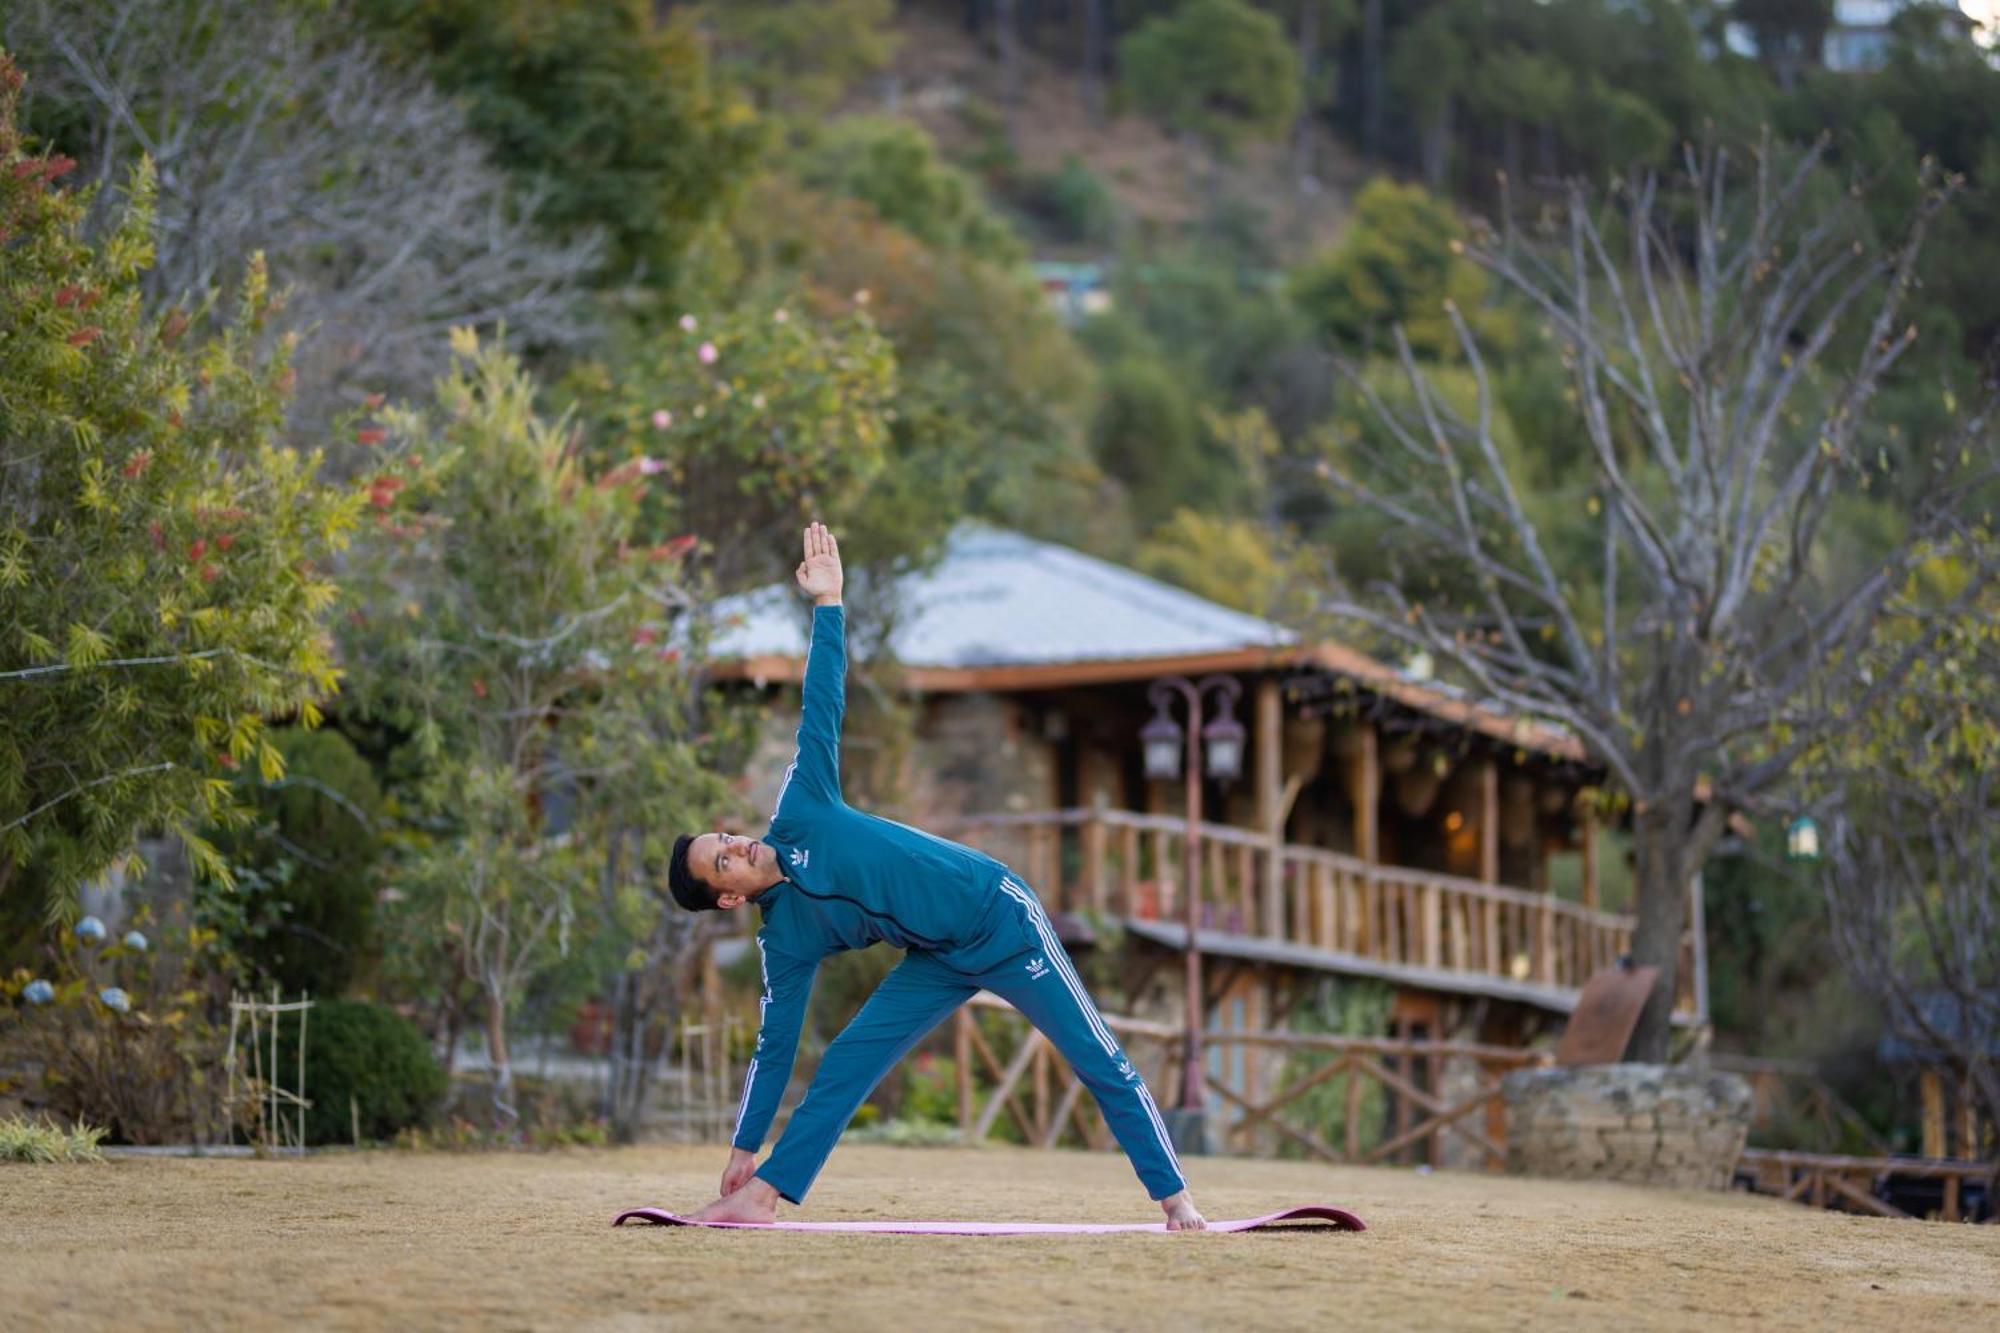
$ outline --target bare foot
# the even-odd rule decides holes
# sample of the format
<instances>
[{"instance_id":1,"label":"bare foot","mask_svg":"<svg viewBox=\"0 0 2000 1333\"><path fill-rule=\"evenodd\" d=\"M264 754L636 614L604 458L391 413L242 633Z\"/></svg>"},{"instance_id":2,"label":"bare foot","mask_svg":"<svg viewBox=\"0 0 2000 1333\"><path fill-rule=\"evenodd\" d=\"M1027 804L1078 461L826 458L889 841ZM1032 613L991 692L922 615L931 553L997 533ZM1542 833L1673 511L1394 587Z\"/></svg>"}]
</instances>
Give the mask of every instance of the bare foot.
<instances>
[{"instance_id":1,"label":"bare foot","mask_svg":"<svg viewBox=\"0 0 2000 1333\"><path fill-rule=\"evenodd\" d=\"M775 1188L759 1178L754 1177L733 1193L714 1201L690 1216L692 1221L709 1222L770 1223L775 1220L775 1209L779 1196Z\"/></svg>"},{"instance_id":2,"label":"bare foot","mask_svg":"<svg viewBox=\"0 0 2000 1333\"><path fill-rule=\"evenodd\" d=\"M1206 1220L1195 1207L1188 1191L1184 1190L1160 1201L1162 1208L1166 1215L1166 1227L1168 1231L1203 1230L1207 1228Z\"/></svg>"}]
</instances>

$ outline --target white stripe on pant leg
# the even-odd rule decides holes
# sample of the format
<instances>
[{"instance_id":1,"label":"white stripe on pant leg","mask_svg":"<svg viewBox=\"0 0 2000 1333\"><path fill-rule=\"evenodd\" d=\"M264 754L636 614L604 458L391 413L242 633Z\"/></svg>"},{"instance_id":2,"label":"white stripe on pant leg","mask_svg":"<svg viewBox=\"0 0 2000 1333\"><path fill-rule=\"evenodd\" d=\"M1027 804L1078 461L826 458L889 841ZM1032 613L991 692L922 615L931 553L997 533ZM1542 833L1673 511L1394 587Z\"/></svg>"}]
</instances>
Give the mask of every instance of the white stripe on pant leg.
<instances>
[{"instance_id":1,"label":"white stripe on pant leg","mask_svg":"<svg viewBox=\"0 0 2000 1333\"><path fill-rule=\"evenodd\" d=\"M1064 975L1066 982L1082 1007L1087 1021L1109 1053L1115 1053L1118 1044L1115 1037L1102 1020L1054 931L1053 924L1032 891L1010 880L1005 880L1002 887L1011 886L1011 890L1027 909L1038 933L1053 956L1050 961Z\"/></svg>"},{"instance_id":2,"label":"white stripe on pant leg","mask_svg":"<svg viewBox=\"0 0 2000 1333\"><path fill-rule=\"evenodd\" d=\"M739 1103L739 1108L732 1134L732 1140L739 1134L753 1086L757 1068L757 1060L753 1057L746 1071L744 1087Z\"/></svg>"},{"instance_id":3,"label":"white stripe on pant leg","mask_svg":"<svg viewBox=\"0 0 2000 1333\"><path fill-rule=\"evenodd\" d=\"M1078 1001L1090 1026L1109 1053L1115 1053L1118 1043L1090 1000L1045 912L1031 890L1011 880L1003 880L1002 886L1023 905L1051 957L1050 961L1064 977L1066 984Z\"/></svg>"},{"instance_id":4,"label":"white stripe on pant leg","mask_svg":"<svg viewBox=\"0 0 2000 1333\"><path fill-rule=\"evenodd\" d=\"M1067 966L1066 953L1050 927L1046 927L1025 898L1021 896L1024 890L1008 881L1002 881L1002 889L1022 903L1049 956L1049 961L1081 1009L1088 1025L1108 1055L1117 1050L1116 1040L1099 1018L1074 973Z\"/></svg>"},{"instance_id":5,"label":"white stripe on pant leg","mask_svg":"<svg viewBox=\"0 0 2000 1333\"><path fill-rule=\"evenodd\" d=\"M1156 1103L1142 1079L1139 1090L1142 1101L1164 1146L1168 1157L1176 1173L1185 1185L1185 1177Z\"/></svg>"},{"instance_id":6,"label":"white stripe on pant leg","mask_svg":"<svg viewBox=\"0 0 2000 1333\"><path fill-rule=\"evenodd\" d=\"M1109 1054L1115 1054L1117 1045L1068 962L1066 953L1054 938L1052 925L1032 892L1010 880L1002 880L1002 887L1027 907L1036 928L1073 997ZM1141 1105L1153 1127L1161 1147L1185 1188L1185 1177L1162 1117L1144 1081L1140 1077L1137 1088Z\"/></svg>"}]
</instances>

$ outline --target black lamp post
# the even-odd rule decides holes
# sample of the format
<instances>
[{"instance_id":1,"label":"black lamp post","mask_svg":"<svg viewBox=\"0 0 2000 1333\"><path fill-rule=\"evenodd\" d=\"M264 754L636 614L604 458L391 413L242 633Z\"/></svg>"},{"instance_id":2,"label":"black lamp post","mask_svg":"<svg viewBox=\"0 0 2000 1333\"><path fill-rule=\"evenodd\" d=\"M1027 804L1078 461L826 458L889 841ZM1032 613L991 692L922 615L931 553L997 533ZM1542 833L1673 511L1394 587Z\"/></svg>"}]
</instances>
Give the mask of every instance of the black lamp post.
<instances>
[{"instance_id":1,"label":"black lamp post","mask_svg":"<svg viewBox=\"0 0 2000 1333\"><path fill-rule=\"evenodd\" d=\"M1205 1142L1201 1030L1204 1018L1200 952L1196 944L1199 923L1198 860L1202 809L1203 741L1208 743L1206 776L1231 782L1241 774L1245 732L1232 713L1242 690L1233 676L1211 675L1197 683L1180 676L1164 678L1151 685L1149 696L1157 712L1140 733L1149 780L1185 779L1187 795L1183 886L1186 939L1186 1024L1182 1099L1176 1115L1176 1140L1197 1151ZM1177 694L1185 703L1189 722L1185 730L1172 719L1172 702ZM1215 717L1204 726L1202 705L1212 692L1219 696ZM1185 742L1185 768L1179 751Z\"/></svg>"}]
</instances>

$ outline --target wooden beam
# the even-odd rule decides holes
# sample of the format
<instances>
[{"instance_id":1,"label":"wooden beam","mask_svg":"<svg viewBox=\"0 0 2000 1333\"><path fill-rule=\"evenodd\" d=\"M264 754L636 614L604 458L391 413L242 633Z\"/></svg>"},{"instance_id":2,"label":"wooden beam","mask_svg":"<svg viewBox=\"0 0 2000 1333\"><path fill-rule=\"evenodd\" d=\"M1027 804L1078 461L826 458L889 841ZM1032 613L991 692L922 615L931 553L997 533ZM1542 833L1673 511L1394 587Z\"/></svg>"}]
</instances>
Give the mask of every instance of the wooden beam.
<instances>
[{"instance_id":1,"label":"wooden beam","mask_svg":"<svg viewBox=\"0 0 2000 1333\"><path fill-rule=\"evenodd\" d=\"M1923 1156L1941 1159L1947 1155L1944 1105L1942 1080L1937 1069L1924 1069L1919 1077L1922 1109L1921 1138Z\"/></svg>"},{"instance_id":2,"label":"wooden beam","mask_svg":"<svg viewBox=\"0 0 2000 1333\"><path fill-rule=\"evenodd\" d=\"M1480 792L1479 836L1480 878L1482 882L1496 885L1499 881L1499 774L1497 761L1489 756L1480 760L1479 774Z\"/></svg>"},{"instance_id":3,"label":"wooden beam","mask_svg":"<svg viewBox=\"0 0 2000 1333\"><path fill-rule=\"evenodd\" d=\"M982 1141L990 1134L1003 1106L1012 1114L1025 1139L1032 1143L1036 1138L1034 1117L1022 1108L1015 1097L1015 1089L1028 1069L1042 1043L1040 1033L1031 1030L1024 1035L1022 1042L1004 1071L998 1071L998 1083L974 1127L973 1142Z\"/></svg>"},{"instance_id":4,"label":"wooden beam","mask_svg":"<svg viewBox=\"0 0 2000 1333\"><path fill-rule=\"evenodd\" d=\"M1312 1133L1274 1117L1264 1122L1301 1145L1314 1155L1330 1163L1339 1164L1344 1160L1337 1152ZM1204 1079L1207 1087L1241 1109L1247 1114L1254 1113L1254 1109L1237 1093L1215 1079Z\"/></svg>"},{"instance_id":5,"label":"wooden beam","mask_svg":"<svg viewBox=\"0 0 2000 1333\"><path fill-rule=\"evenodd\" d=\"M1911 1215L1875 1197L1841 1176L1830 1172L1824 1174L1825 1185L1842 1198L1870 1213L1883 1217L1909 1219ZM1947 1188L1957 1184L1954 1178L1947 1181ZM1956 1217L1946 1216L1945 1221L1957 1221Z\"/></svg>"},{"instance_id":6,"label":"wooden beam","mask_svg":"<svg viewBox=\"0 0 2000 1333\"><path fill-rule=\"evenodd\" d=\"M1587 909L1600 910L1598 822L1596 804L1593 800L1584 803L1581 815L1582 869L1582 904Z\"/></svg>"},{"instance_id":7,"label":"wooden beam","mask_svg":"<svg viewBox=\"0 0 2000 1333\"><path fill-rule=\"evenodd\" d=\"M1282 783L1282 702L1278 678L1268 675L1258 679L1255 689L1255 734L1254 747L1256 816L1258 828L1269 833L1269 844L1265 854L1262 890L1262 933L1274 937L1285 937L1282 879L1283 872Z\"/></svg>"}]
</instances>

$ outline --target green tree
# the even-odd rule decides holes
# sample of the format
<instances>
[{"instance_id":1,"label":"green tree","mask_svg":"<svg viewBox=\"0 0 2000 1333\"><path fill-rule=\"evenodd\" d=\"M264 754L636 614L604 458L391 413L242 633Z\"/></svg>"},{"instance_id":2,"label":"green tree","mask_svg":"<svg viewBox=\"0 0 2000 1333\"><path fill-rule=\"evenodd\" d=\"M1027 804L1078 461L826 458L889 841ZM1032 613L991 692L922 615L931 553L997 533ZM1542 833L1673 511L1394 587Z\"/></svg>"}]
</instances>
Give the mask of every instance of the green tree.
<instances>
[{"instance_id":1,"label":"green tree","mask_svg":"<svg viewBox=\"0 0 2000 1333\"><path fill-rule=\"evenodd\" d=\"M273 780L239 774L238 783L251 821L219 831L213 840L234 871L237 887L212 886L204 892L241 894L241 930L230 943L256 982L276 985L287 994L304 991L329 999L344 994L366 971L376 948L376 905L383 854L384 803L375 773L344 736L330 729L281 728L269 734L284 760L284 776Z\"/></svg>"},{"instance_id":2,"label":"green tree","mask_svg":"<svg viewBox=\"0 0 2000 1333\"><path fill-rule=\"evenodd\" d=\"M627 466L658 466L665 481L647 489L634 539L653 543L687 535L700 538L707 568L720 587L732 591L779 576L791 566L770 534L819 513L847 512L883 477L897 380L894 354L862 304L822 319L807 302L746 295L742 302L713 311L689 312L651 337L640 337L611 360L583 368L570 378L589 420L593 454Z\"/></svg>"},{"instance_id":3,"label":"green tree","mask_svg":"<svg viewBox=\"0 0 2000 1333\"><path fill-rule=\"evenodd\" d=\"M546 191L538 216L555 228L602 227L609 235L619 276L637 269L649 282L665 286L677 274L681 253L700 228L724 212L760 147L763 132L751 110L712 85L703 43L686 13L656 20L646 0L355 0L355 12L392 50L417 59L442 89L465 98L471 125L493 145L500 161Z\"/></svg>"},{"instance_id":4,"label":"green tree","mask_svg":"<svg viewBox=\"0 0 2000 1333\"><path fill-rule=\"evenodd\" d=\"M568 950L580 902L608 879L629 887L663 864L669 830L697 825L721 795L695 738L703 723L690 689L688 663L699 648L682 615L699 596L684 571L686 544L639 545L633 538L641 494L655 468L639 459L601 470L588 466L570 421L537 413L533 383L512 356L462 330L454 335L455 361L431 408L394 408L382 416L388 454L369 487L379 517L357 573L369 597L344 634L360 707L409 735L423 774L410 796L423 822L399 860L402 921L454 955L479 988L498 1116L513 1120L508 1008L539 969ZM612 860L633 829L641 830L639 854Z\"/></svg>"},{"instance_id":5,"label":"green tree","mask_svg":"<svg viewBox=\"0 0 2000 1333\"><path fill-rule=\"evenodd\" d=\"M1023 262L1026 250L1010 226L990 208L978 183L968 174L943 160L929 134L909 121L873 116L843 117L796 157L796 174L806 185L868 203L878 216L939 251L970 256L1005 266Z\"/></svg>"},{"instance_id":6,"label":"green tree","mask_svg":"<svg viewBox=\"0 0 2000 1333\"><path fill-rule=\"evenodd\" d=\"M1096 454L1107 472L1125 485L1136 517L1142 522L1165 518L1179 501L1200 493L1204 473L1202 421L1197 400L1183 379L1161 358L1128 358L1110 365L1103 375L1099 407L1093 431Z\"/></svg>"},{"instance_id":7,"label":"green tree","mask_svg":"<svg viewBox=\"0 0 2000 1333\"><path fill-rule=\"evenodd\" d=\"M1401 327L1416 355L1430 360L1455 354L1456 338L1448 311L1454 307L1476 321L1485 346L1504 340L1504 321L1487 307L1488 278L1455 250L1463 232L1449 204L1419 187L1378 176L1355 197L1352 221L1337 244L1293 273L1290 286L1293 301L1322 335L1348 347L1367 342L1386 343L1391 329Z\"/></svg>"},{"instance_id":8,"label":"green tree","mask_svg":"<svg viewBox=\"0 0 2000 1333\"><path fill-rule=\"evenodd\" d=\"M967 512L1043 535L1077 540L1106 520L1082 426L1091 380L1088 363L1024 266L994 262L972 252L934 247L882 217L867 202L827 195L775 174L755 183L732 226L730 252L712 267L736 269L745 288L796 288L802 307L831 316L862 303L894 350L898 382L886 468L848 524L856 551L908 552Z\"/></svg>"},{"instance_id":9,"label":"green tree","mask_svg":"<svg viewBox=\"0 0 2000 1333\"><path fill-rule=\"evenodd\" d=\"M900 40L894 26L895 0L722 0L701 6L702 22L716 37L720 71L751 93L761 108L797 116L819 115L830 111L855 83L886 68Z\"/></svg>"},{"instance_id":10,"label":"green tree","mask_svg":"<svg viewBox=\"0 0 2000 1333\"><path fill-rule=\"evenodd\" d=\"M232 319L204 310L145 317L140 286L150 257L151 172L143 166L130 186L133 206L96 247L80 239L85 199L55 187L72 162L30 150L15 128L23 75L0 52L0 392L0 890L42 896L51 916L72 911L74 889L127 854L144 828L176 830L202 873L228 874L196 826L233 810L229 772L250 764L272 779L283 775L283 756L264 734L265 718L298 714L308 726L338 677L321 620L336 596L323 572L357 520L361 499L316 480L317 460L277 447L288 380L287 340L263 350L268 301L261 264L252 263Z\"/></svg>"},{"instance_id":11,"label":"green tree","mask_svg":"<svg viewBox=\"0 0 2000 1333\"><path fill-rule=\"evenodd\" d=\"M1225 150L1246 139L1269 139L1284 133L1298 113L1301 93L1299 64L1277 19L1240 0L1187 0L1172 14L1152 18L1120 42L1118 63L1136 105L1178 128L1193 133L1215 149Z\"/></svg>"},{"instance_id":12,"label":"green tree","mask_svg":"<svg viewBox=\"0 0 2000 1333\"><path fill-rule=\"evenodd\" d=\"M1278 548L1269 528L1253 519L1208 515L1184 507L1153 531L1141 545L1134 562L1141 571L1172 583L1213 601L1259 616L1279 616L1292 576L1285 553Z\"/></svg>"},{"instance_id":13,"label":"green tree","mask_svg":"<svg viewBox=\"0 0 2000 1333\"><path fill-rule=\"evenodd\" d=\"M1782 87L1791 89L1805 69L1820 65L1822 43L1833 18L1833 0L1732 0L1729 10L1730 18L1746 26L1756 45L1758 57Z\"/></svg>"}]
</instances>

